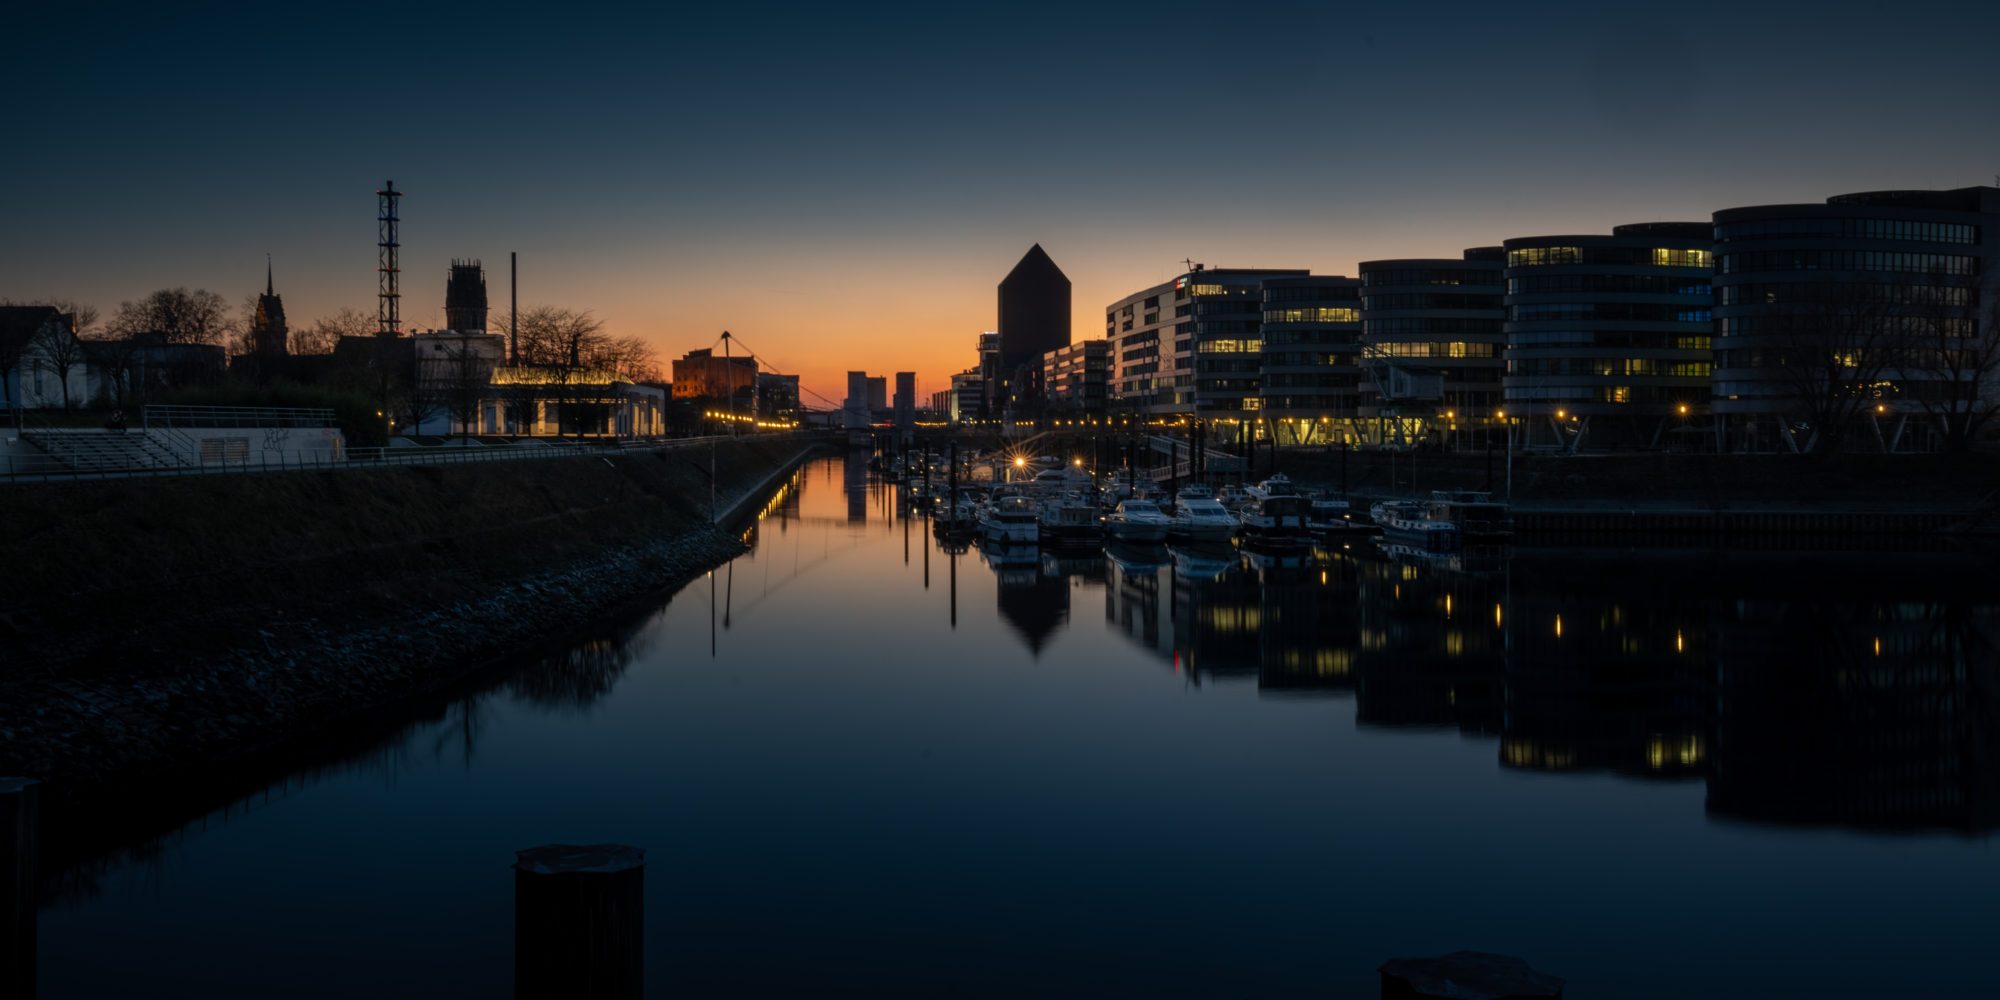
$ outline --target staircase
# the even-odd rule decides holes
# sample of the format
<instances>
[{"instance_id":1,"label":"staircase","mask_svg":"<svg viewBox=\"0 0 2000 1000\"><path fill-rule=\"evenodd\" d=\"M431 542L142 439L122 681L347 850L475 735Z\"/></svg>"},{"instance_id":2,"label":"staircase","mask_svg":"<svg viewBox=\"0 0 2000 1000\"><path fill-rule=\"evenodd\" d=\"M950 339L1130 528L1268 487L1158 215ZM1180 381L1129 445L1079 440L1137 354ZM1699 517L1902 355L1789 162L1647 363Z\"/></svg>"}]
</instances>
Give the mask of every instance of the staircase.
<instances>
[{"instance_id":1,"label":"staircase","mask_svg":"<svg viewBox=\"0 0 2000 1000\"><path fill-rule=\"evenodd\" d=\"M62 428L23 429L22 437L68 468L78 471L119 471L178 468L188 465L187 461L143 431L116 432L92 429Z\"/></svg>"}]
</instances>

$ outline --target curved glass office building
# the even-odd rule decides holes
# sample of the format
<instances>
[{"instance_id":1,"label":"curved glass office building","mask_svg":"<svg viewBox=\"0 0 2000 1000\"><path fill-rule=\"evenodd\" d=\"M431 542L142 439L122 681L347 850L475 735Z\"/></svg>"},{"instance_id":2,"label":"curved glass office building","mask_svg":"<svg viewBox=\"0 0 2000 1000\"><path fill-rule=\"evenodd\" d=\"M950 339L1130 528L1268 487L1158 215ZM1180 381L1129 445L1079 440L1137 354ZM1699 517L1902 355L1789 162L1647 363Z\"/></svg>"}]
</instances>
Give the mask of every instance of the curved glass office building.
<instances>
[{"instance_id":1,"label":"curved glass office building","mask_svg":"<svg viewBox=\"0 0 2000 1000\"><path fill-rule=\"evenodd\" d=\"M1526 444L1590 450L1691 447L1709 397L1712 368L1712 233L1709 223L1666 222L1618 226L1611 234L1523 237L1504 242L1506 289L1504 407Z\"/></svg>"},{"instance_id":2,"label":"curved glass office building","mask_svg":"<svg viewBox=\"0 0 2000 1000\"><path fill-rule=\"evenodd\" d=\"M1826 202L1738 208L1715 212L1717 364L1713 387L1719 446L1731 451L1902 450L1935 446L1953 424L1951 416L1975 408L1986 378L1973 370L1994 332L1995 262L2000 260L2000 188L1977 187L1946 191L1884 191L1836 196Z\"/></svg>"},{"instance_id":3,"label":"curved glass office building","mask_svg":"<svg viewBox=\"0 0 2000 1000\"><path fill-rule=\"evenodd\" d=\"M1267 432L1278 445L1308 445L1353 440L1352 425L1357 412L1357 391L1362 339L1361 282L1349 277L1312 276L1269 278L1262 285L1260 406Z\"/></svg>"},{"instance_id":4,"label":"curved glass office building","mask_svg":"<svg viewBox=\"0 0 2000 1000\"><path fill-rule=\"evenodd\" d=\"M1369 440L1392 441L1418 435L1461 444L1466 433L1494 427L1502 407L1501 382L1504 351L1504 251L1499 246L1466 250L1462 258L1376 260L1360 263L1363 332L1367 358L1360 384L1359 417Z\"/></svg>"}]
</instances>

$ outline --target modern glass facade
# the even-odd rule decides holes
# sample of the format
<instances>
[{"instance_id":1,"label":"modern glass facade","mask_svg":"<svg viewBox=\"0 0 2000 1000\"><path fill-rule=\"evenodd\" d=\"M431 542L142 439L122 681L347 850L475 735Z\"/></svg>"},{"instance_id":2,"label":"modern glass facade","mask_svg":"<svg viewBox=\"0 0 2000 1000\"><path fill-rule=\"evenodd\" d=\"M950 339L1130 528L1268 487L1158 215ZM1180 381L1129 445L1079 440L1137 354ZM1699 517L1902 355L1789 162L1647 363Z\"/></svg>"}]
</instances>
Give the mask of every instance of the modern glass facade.
<instances>
[{"instance_id":1,"label":"modern glass facade","mask_svg":"<svg viewBox=\"0 0 2000 1000\"><path fill-rule=\"evenodd\" d=\"M1441 434L1492 427L1503 407L1501 380L1505 354L1503 250L1497 246L1466 250L1461 259L1408 259L1361 262L1363 334L1369 358L1369 373L1360 384L1360 415L1366 420L1413 419ZM1398 373L1416 373L1428 377L1412 379L1393 377Z\"/></svg>"},{"instance_id":2,"label":"modern glass facade","mask_svg":"<svg viewBox=\"0 0 2000 1000\"><path fill-rule=\"evenodd\" d=\"M1268 279L1262 283L1260 408L1266 429L1275 442L1282 445L1320 444L1353 439L1352 424L1357 412L1362 338L1361 282L1356 278L1312 276Z\"/></svg>"},{"instance_id":3,"label":"modern glass facade","mask_svg":"<svg viewBox=\"0 0 2000 1000\"><path fill-rule=\"evenodd\" d=\"M1262 285L1267 278L1305 277L1306 270L1198 269L1129 296L1106 308L1106 335L1113 345L1113 397L1117 407L1148 415L1200 415L1241 421L1260 412Z\"/></svg>"},{"instance_id":4,"label":"modern glass facade","mask_svg":"<svg viewBox=\"0 0 2000 1000\"><path fill-rule=\"evenodd\" d=\"M1659 448L1687 433L1706 408L1713 365L1711 228L1707 223L1647 223L1615 227L1611 235L1544 236L1506 240L1503 405L1509 418L1521 424L1529 444L1553 444L1569 449Z\"/></svg>"},{"instance_id":5,"label":"modern glass facade","mask_svg":"<svg viewBox=\"0 0 2000 1000\"><path fill-rule=\"evenodd\" d=\"M1941 191L1893 191L1836 196L1823 203L1734 208L1715 213L1717 362L1713 386L1720 448L1733 451L1890 450L1930 446L1932 435L1952 433L1952 416L1975 408L1987 378L1974 371L1994 333L1995 262L2000 254L2000 189L1988 187Z\"/></svg>"}]
</instances>

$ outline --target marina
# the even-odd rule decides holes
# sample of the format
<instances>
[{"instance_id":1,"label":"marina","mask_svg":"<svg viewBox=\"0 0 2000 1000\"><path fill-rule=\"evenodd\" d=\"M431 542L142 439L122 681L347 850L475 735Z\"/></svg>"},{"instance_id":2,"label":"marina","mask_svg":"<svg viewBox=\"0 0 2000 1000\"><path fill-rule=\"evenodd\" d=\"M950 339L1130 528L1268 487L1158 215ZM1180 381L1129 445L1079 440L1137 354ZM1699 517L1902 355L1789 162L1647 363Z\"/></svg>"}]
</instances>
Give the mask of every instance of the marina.
<instances>
[{"instance_id":1,"label":"marina","mask_svg":"<svg viewBox=\"0 0 2000 1000\"><path fill-rule=\"evenodd\" d=\"M289 983L307 966L321 995L368 993L387 975L414 992L505 993L513 850L556 837L647 848L645 950L648 984L683 992L792 992L877 975L882 941L908 945L896 982L1031 993L1050 976L1159 995L1366 993L1383 958L1475 947L1524 956L1600 996L1677 997L1710 992L1718 969L1782 992L1901 994L1927 955L1983 949L2000 866L1990 857L2000 800L1999 594L1980 556L1701 546L1474 546L1442 553L1363 536L1270 550L1228 542L1046 547L942 538L894 485L836 458L802 469L750 529L751 551L663 601L546 652L526 651L486 687L423 706L381 742L308 766L167 835L64 863L40 919L44 997L116 993L106 947L145 963L166 992L195 993L224 980ZM1936 995L1982 992L1976 968L1927 966ZM1038 926L997 966L978 943L1031 915Z\"/></svg>"}]
</instances>

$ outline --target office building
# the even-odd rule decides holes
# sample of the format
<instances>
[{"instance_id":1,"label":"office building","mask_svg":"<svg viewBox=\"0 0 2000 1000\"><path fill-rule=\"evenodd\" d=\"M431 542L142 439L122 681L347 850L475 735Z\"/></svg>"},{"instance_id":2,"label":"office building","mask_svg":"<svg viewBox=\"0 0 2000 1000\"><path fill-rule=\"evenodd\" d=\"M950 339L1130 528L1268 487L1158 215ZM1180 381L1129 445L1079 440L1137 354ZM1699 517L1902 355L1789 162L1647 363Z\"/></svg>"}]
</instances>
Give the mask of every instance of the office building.
<instances>
[{"instance_id":1,"label":"office building","mask_svg":"<svg viewBox=\"0 0 2000 1000\"><path fill-rule=\"evenodd\" d=\"M1144 415L1196 415L1244 426L1245 400L1257 403L1261 354L1258 332L1262 316L1262 283L1269 278L1308 276L1304 269L1208 269L1197 265L1191 271L1112 303L1106 310L1106 335L1112 345L1112 395L1115 407Z\"/></svg>"},{"instance_id":2,"label":"office building","mask_svg":"<svg viewBox=\"0 0 2000 1000\"><path fill-rule=\"evenodd\" d=\"M1305 276L1266 279L1262 284L1261 363L1258 405L1269 437L1279 445L1309 445L1358 440L1355 427L1361 371L1362 321L1361 281L1345 277Z\"/></svg>"},{"instance_id":3,"label":"office building","mask_svg":"<svg viewBox=\"0 0 2000 1000\"><path fill-rule=\"evenodd\" d=\"M1719 446L1728 451L1900 450L1967 447L1995 364L1996 308L2000 288L2000 187L1974 187L1942 191L1885 191L1836 196L1821 204L1770 205L1723 210L1713 216L1717 332L1713 403Z\"/></svg>"},{"instance_id":4,"label":"office building","mask_svg":"<svg viewBox=\"0 0 2000 1000\"><path fill-rule=\"evenodd\" d=\"M1111 344L1102 338L1074 342L1043 355L1042 376L1043 390L1050 415L1068 417L1087 415L1100 416L1105 412L1109 389Z\"/></svg>"},{"instance_id":5,"label":"office building","mask_svg":"<svg viewBox=\"0 0 2000 1000\"><path fill-rule=\"evenodd\" d=\"M1694 429L1692 422L1706 409L1712 366L1711 277L1713 253L1711 224L1668 222L1619 226L1609 235L1571 235L1518 238L1505 241L1506 294L1504 408L1527 444L1593 450L1660 448Z\"/></svg>"},{"instance_id":6,"label":"office building","mask_svg":"<svg viewBox=\"0 0 2000 1000\"><path fill-rule=\"evenodd\" d=\"M1464 431L1484 431L1498 425L1504 406L1501 384L1505 350L1504 251L1500 246L1467 249L1461 258L1396 259L1361 262L1363 336L1370 359L1367 376L1360 382L1360 413L1374 441L1407 443L1414 440L1461 443Z\"/></svg>"}]
</instances>

